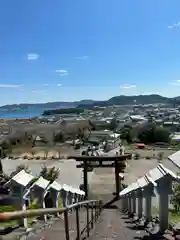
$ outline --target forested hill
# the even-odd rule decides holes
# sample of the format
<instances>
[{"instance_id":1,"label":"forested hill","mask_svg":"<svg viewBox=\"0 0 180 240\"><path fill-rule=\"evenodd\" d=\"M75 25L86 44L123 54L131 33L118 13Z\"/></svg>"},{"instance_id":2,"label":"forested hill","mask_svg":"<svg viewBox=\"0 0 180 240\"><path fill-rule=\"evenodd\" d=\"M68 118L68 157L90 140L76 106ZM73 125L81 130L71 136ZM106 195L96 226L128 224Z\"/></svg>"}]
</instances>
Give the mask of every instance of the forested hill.
<instances>
[{"instance_id":1,"label":"forested hill","mask_svg":"<svg viewBox=\"0 0 180 240\"><path fill-rule=\"evenodd\" d=\"M85 100L70 102L55 102L31 104L26 103L20 104L5 105L0 107L0 110L5 109L10 111L16 109L22 109L22 110L30 108L43 109L50 109L69 108L73 108L77 107L80 108L84 108L96 106L101 106L118 105L122 105L143 104L164 103L175 103L180 104L180 97L173 98L169 98L154 94L150 95L146 95L126 96L122 95L113 97L108 100L102 101L89 100Z\"/></svg>"},{"instance_id":2,"label":"forested hill","mask_svg":"<svg viewBox=\"0 0 180 240\"><path fill-rule=\"evenodd\" d=\"M149 104L162 103L169 104L167 103L174 104L180 104L180 97L173 98L169 98L158 95L153 94L151 95L144 95L128 96L120 95L122 96L117 96L113 97L106 101L100 101L92 103L91 106L102 106L117 105L124 105L143 104ZM81 104L77 106L80 108L85 108L90 106L90 105L85 104Z\"/></svg>"}]
</instances>

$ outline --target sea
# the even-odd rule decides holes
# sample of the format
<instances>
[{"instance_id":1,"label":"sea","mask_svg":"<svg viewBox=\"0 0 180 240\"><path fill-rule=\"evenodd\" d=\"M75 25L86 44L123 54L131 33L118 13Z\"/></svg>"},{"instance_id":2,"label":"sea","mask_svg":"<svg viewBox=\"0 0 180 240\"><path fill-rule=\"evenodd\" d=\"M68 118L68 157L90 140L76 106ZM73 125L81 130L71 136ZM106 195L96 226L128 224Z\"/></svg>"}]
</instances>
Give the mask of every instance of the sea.
<instances>
[{"instance_id":1,"label":"sea","mask_svg":"<svg viewBox=\"0 0 180 240\"><path fill-rule=\"evenodd\" d=\"M42 114L44 110L45 109L35 109L31 108L31 109L24 110L8 111L0 111L0 118L11 119L20 119L25 118L40 117Z\"/></svg>"}]
</instances>

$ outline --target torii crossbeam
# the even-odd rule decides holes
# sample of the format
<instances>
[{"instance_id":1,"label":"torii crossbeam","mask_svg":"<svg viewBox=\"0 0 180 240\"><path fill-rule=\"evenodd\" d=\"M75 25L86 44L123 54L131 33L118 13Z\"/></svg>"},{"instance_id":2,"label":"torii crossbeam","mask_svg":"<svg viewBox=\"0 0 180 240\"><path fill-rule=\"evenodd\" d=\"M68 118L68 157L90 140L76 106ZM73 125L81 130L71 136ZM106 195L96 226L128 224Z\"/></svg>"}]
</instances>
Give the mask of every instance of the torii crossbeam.
<instances>
[{"instance_id":1,"label":"torii crossbeam","mask_svg":"<svg viewBox=\"0 0 180 240\"><path fill-rule=\"evenodd\" d=\"M83 168L84 179L84 183L85 199L88 199L88 169L91 168L115 168L115 180L116 186L115 199L113 202L119 199L120 185L119 173L123 173L126 167L126 161L130 156L130 154L124 154L126 155L114 156L69 156L68 159L74 159L79 162L82 162L76 166L78 167L76 168Z\"/></svg>"}]
</instances>

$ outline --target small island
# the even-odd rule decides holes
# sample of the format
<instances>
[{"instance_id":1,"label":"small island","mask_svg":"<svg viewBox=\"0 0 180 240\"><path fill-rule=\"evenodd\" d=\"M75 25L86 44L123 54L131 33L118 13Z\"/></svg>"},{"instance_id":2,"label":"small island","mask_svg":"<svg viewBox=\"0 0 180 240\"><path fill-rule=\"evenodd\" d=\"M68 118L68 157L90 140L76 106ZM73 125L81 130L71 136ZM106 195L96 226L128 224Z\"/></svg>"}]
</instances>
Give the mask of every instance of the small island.
<instances>
[{"instance_id":1,"label":"small island","mask_svg":"<svg viewBox=\"0 0 180 240\"><path fill-rule=\"evenodd\" d=\"M55 109L49 110L45 110L42 115L45 116L55 115L60 114L80 114L84 112L84 109L82 108L64 108L60 109Z\"/></svg>"}]
</instances>

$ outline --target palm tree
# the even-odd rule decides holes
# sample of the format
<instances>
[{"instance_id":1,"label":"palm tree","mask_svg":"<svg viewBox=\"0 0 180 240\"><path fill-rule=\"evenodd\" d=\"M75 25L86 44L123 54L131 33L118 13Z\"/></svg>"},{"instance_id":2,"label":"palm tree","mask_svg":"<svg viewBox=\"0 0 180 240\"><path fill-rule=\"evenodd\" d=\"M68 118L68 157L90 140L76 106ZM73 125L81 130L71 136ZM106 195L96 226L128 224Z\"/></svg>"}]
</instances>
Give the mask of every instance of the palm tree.
<instances>
[{"instance_id":1,"label":"palm tree","mask_svg":"<svg viewBox=\"0 0 180 240\"><path fill-rule=\"evenodd\" d=\"M58 179L60 170L58 167L57 169L54 167L48 169L46 166L44 166L41 171L39 175L39 177L41 176L52 183L54 181Z\"/></svg>"}]
</instances>

